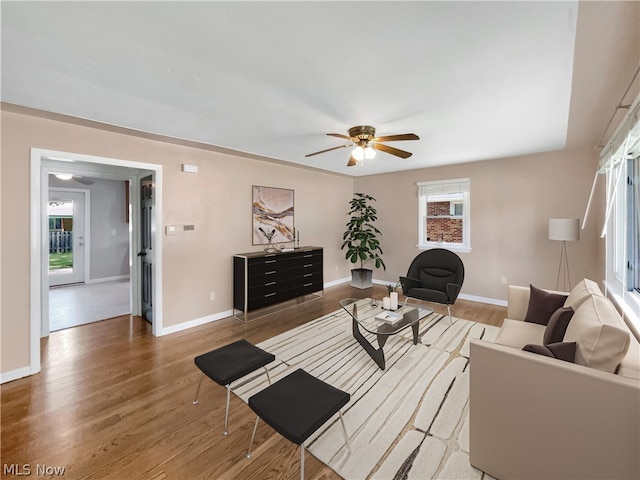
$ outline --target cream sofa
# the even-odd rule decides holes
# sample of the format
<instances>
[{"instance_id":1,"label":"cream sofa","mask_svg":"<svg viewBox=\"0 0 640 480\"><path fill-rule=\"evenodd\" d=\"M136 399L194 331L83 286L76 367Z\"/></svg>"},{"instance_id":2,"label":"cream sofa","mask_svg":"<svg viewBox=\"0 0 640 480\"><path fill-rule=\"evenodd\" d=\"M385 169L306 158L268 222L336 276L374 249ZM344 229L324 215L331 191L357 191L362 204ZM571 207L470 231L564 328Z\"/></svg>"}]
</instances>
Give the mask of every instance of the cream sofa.
<instances>
[{"instance_id":1,"label":"cream sofa","mask_svg":"<svg viewBox=\"0 0 640 480\"><path fill-rule=\"evenodd\" d=\"M530 287L509 286L507 317L495 341L472 340L470 354L470 460L472 465L498 479L522 478L541 479L640 479L640 345L614 307L602 293L595 282L585 279L571 291L563 306L573 307L574 313L564 335L563 342L576 342L574 363L522 350L526 344L541 345L546 326L523 321L528 310Z\"/></svg>"}]
</instances>

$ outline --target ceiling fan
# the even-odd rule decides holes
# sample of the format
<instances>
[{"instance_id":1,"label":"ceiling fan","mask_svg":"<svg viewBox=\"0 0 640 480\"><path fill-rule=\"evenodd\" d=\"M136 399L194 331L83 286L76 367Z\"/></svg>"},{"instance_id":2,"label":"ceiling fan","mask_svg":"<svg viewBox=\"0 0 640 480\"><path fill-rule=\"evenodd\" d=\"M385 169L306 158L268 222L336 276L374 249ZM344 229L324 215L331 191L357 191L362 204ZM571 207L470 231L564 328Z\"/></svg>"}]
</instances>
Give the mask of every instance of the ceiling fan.
<instances>
[{"instance_id":1,"label":"ceiling fan","mask_svg":"<svg viewBox=\"0 0 640 480\"><path fill-rule=\"evenodd\" d=\"M84 177L79 175L67 173L52 173L55 177L61 180L73 180L85 185L90 185L96 183L92 179Z\"/></svg>"},{"instance_id":2,"label":"ceiling fan","mask_svg":"<svg viewBox=\"0 0 640 480\"><path fill-rule=\"evenodd\" d=\"M344 139L349 140L349 143L305 155L305 157L309 157L342 148L353 146L355 147L346 166L353 166L365 159L372 159L375 155L375 150L379 150L402 158L409 158L412 153L386 145L380 142L411 140L419 140L418 136L412 133L375 137L375 128L371 126L356 126L349 129L349 136L336 133L328 133L327 135Z\"/></svg>"}]
</instances>

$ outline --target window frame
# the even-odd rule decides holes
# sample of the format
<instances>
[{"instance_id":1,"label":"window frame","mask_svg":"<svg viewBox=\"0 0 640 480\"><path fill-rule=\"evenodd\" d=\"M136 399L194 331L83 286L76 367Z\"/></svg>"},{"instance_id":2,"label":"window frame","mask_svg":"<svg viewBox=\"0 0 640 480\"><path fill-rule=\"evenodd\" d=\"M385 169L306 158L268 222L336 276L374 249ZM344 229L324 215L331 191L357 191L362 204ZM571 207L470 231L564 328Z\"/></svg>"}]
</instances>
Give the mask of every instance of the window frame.
<instances>
[{"instance_id":1,"label":"window frame","mask_svg":"<svg viewBox=\"0 0 640 480\"><path fill-rule=\"evenodd\" d=\"M453 179L418 182L418 241L417 248L424 250L435 248L444 248L458 252L467 253L471 251L470 219L471 215L470 197L471 183L470 178ZM429 194L434 195L460 194L462 192L462 197L463 210L462 215L449 215L450 218L458 218L462 219L462 243L430 241L427 241L427 219L428 203L427 199ZM459 199L455 202L460 203Z\"/></svg>"},{"instance_id":2,"label":"window frame","mask_svg":"<svg viewBox=\"0 0 640 480\"><path fill-rule=\"evenodd\" d=\"M603 153L600 166L606 177L606 206L605 223L601 236L605 238L605 283L606 291L620 308L630 327L640 335L640 277L640 253L634 252L634 245L640 245L640 239L634 241L632 235L638 235L640 221L638 217L640 213L635 210L640 202L636 191L640 182L640 120L635 115L634 122L624 134L620 142Z\"/></svg>"}]
</instances>

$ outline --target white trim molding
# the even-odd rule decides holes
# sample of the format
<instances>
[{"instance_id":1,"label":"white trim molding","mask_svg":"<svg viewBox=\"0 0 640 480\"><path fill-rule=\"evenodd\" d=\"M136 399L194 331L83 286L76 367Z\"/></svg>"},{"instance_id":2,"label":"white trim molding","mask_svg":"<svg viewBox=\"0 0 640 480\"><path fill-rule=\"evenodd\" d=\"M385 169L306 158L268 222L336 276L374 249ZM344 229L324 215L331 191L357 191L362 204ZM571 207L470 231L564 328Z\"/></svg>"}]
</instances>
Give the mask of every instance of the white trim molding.
<instances>
[{"instance_id":1,"label":"white trim molding","mask_svg":"<svg viewBox=\"0 0 640 480\"><path fill-rule=\"evenodd\" d=\"M229 310L222 312L218 313L209 315L175 325L163 328L161 335L167 335L175 333L206 324L212 322L231 317L233 316L233 310Z\"/></svg>"},{"instance_id":2,"label":"white trim molding","mask_svg":"<svg viewBox=\"0 0 640 480\"><path fill-rule=\"evenodd\" d=\"M8 372L0 373L0 384L2 384L28 376L39 372L37 371L32 371L30 367L21 367L23 368L16 369Z\"/></svg>"}]
</instances>

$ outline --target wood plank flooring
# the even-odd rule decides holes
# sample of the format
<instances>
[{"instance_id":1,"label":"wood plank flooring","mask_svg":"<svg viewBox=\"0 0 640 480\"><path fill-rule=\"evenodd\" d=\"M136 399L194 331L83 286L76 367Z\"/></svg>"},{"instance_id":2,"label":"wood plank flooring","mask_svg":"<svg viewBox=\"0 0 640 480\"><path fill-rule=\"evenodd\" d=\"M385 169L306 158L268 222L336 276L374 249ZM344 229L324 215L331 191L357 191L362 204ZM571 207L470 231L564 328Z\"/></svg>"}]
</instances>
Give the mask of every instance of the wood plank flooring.
<instances>
[{"instance_id":1,"label":"wood plank flooring","mask_svg":"<svg viewBox=\"0 0 640 480\"><path fill-rule=\"evenodd\" d=\"M255 417L248 406L232 394L228 437L222 436L226 390L205 377L196 406L192 404L200 373L192 361L195 356L241 338L257 343L337 309L339 298L375 296L382 299L387 288L377 285L368 290L353 289L346 284L326 289L323 297L261 318L247 324L229 318L164 337L152 337L150 324L138 317L125 316L53 333L42 341L42 373L1 385L1 441L2 475L8 477L6 466L30 466L33 474L37 465L65 468L65 478L76 479L292 479L299 478L299 448L281 437L261 421L257 431L252 459L244 459ZM459 300L455 307L455 316L500 327L507 308ZM332 471L307 452L305 464L305 478L319 480L340 478ZM437 312L446 313L446 307L430 304Z\"/></svg>"}]
</instances>

